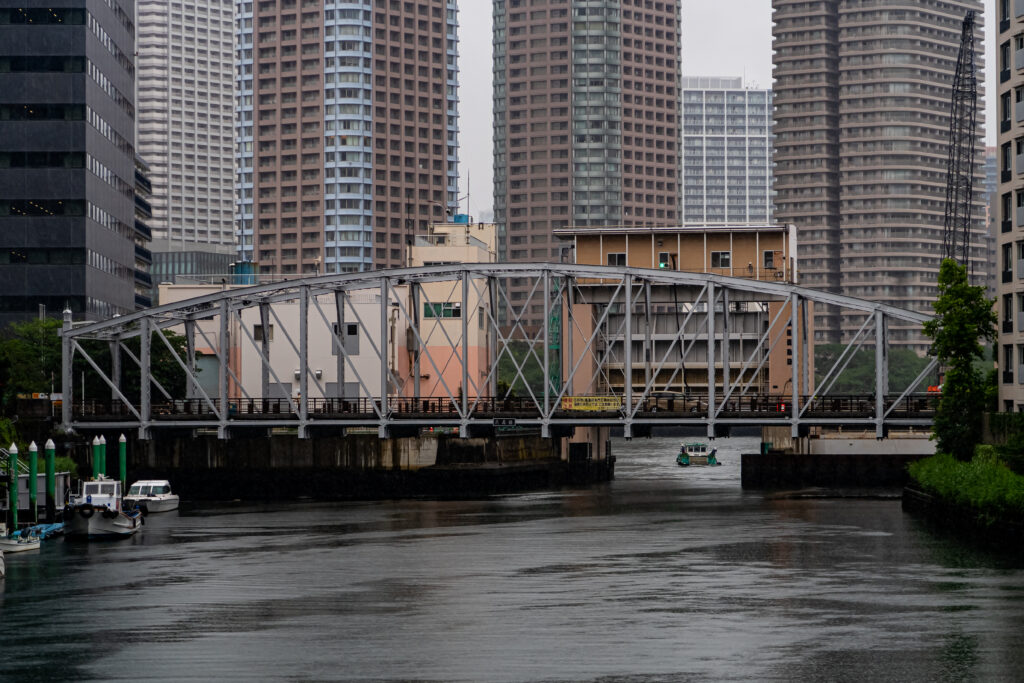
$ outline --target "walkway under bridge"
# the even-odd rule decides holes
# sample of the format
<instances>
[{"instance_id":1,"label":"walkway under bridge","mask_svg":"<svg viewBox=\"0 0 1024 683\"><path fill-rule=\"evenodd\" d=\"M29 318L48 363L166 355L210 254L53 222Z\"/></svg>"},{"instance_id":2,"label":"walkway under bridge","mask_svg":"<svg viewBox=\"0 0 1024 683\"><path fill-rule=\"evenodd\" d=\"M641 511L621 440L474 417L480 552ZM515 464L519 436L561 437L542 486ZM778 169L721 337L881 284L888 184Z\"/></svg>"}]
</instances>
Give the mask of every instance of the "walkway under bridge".
<instances>
[{"instance_id":1,"label":"walkway under bridge","mask_svg":"<svg viewBox=\"0 0 1024 683\"><path fill-rule=\"evenodd\" d=\"M712 438L735 426L788 426L795 437L816 426L873 430L880 439L889 428L930 427L934 406L929 395L913 391L935 372L934 361L903 391L889 391L888 350L930 318L924 314L783 283L674 271L545 263L541 264L455 264L314 277L213 291L206 295L99 322L76 323L64 313L62 397L62 417L66 430L137 429L141 438L151 438L161 430L215 429L220 438L274 428L294 428L300 439L346 428L375 428L382 437L408 435L423 429L448 428L466 437L519 428L537 428L543 436L563 436L577 426L620 426L627 437L645 433L651 426L702 426ZM828 368L813 367L813 307L833 307L860 326ZM862 349L874 351L874 383L855 394L832 392L835 381ZM82 395L83 385L103 386L103 395Z\"/></svg>"}]
</instances>

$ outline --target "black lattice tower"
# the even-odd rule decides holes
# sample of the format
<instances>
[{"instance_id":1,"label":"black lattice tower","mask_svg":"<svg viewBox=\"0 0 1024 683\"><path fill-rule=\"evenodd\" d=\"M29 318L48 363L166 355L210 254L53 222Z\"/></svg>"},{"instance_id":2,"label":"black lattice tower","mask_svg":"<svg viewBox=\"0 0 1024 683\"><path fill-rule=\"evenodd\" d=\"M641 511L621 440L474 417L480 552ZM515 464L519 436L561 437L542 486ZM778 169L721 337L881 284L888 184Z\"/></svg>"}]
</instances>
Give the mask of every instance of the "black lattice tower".
<instances>
[{"instance_id":1,"label":"black lattice tower","mask_svg":"<svg viewBox=\"0 0 1024 683\"><path fill-rule=\"evenodd\" d=\"M960 45L952 92L950 127L943 247L943 258L950 258L965 266L968 262L969 255L976 135L977 85L974 32L975 11L968 11L963 21Z\"/></svg>"}]
</instances>

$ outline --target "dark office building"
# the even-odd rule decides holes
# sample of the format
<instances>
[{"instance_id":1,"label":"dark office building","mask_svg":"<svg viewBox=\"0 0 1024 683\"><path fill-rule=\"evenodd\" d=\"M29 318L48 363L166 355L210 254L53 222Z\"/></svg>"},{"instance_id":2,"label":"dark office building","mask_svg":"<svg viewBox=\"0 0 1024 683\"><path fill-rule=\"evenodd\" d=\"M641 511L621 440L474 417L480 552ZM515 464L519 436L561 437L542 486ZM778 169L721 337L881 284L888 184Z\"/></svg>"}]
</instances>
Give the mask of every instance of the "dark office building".
<instances>
[{"instance_id":1,"label":"dark office building","mask_svg":"<svg viewBox=\"0 0 1024 683\"><path fill-rule=\"evenodd\" d=\"M136 164L133 146L134 32L131 0L66 0L59 7L32 0L0 0L0 323L37 316L42 304L50 316L69 306L76 318L99 319L136 310L136 241L144 242L144 235L136 227Z\"/></svg>"}]
</instances>

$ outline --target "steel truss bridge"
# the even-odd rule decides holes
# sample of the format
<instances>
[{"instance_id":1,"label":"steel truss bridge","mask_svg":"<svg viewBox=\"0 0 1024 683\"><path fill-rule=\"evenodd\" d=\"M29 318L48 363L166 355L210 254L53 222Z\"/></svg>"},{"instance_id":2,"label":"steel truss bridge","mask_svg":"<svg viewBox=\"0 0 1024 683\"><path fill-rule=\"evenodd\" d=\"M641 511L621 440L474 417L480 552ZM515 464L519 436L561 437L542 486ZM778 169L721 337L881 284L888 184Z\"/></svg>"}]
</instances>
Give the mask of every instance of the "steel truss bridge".
<instances>
[{"instance_id":1,"label":"steel truss bridge","mask_svg":"<svg viewBox=\"0 0 1024 683\"><path fill-rule=\"evenodd\" d=\"M215 429L220 438L274 428L294 428L301 439L345 428L375 428L382 438L414 434L424 428L457 428L461 436L487 435L510 426L539 429L543 437L566 435L576 426L621 426L626 437L642 434L653 425L702 425L713 438L736 426L787 426L795 437L815 426L871 430L881 439L891 427L930 427L934 403L925 393L889 392L888 360L892 331L919 331L928 315L784 283L664 270L542 263L534 264L457 264L318 276L219 291L100 322L75 323L66 310L62 335L62 423L70 431L136 429L145 440L164 430ZM829 368L817 368L819 381L814 380L809 307L834 307L862 324ZM836 395L830 390L856 353L865 348L874 351L874 384L856 395ZM154 348L160 349L164 363L184 377L184 392L169 390L153 377ZM109 399L73 399L86 372L109 389ZM167 331L185 336L184 351L176 352ZM935 370L934 360L910 386L917 387ZM128 386L121 366L130 363L136 384ZM198 371L197 355L206 359L205 372ZM326 366L337 381L323 382Z\"/></svg>"}]
</instances>

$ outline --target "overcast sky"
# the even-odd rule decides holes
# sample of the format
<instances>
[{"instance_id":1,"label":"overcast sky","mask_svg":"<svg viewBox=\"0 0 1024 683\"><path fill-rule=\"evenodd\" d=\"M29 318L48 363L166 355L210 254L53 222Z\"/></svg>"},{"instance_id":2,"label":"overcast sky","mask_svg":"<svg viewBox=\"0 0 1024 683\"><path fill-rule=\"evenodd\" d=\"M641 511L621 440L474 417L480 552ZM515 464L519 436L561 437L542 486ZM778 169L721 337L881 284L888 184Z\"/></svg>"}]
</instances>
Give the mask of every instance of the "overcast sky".
<instances>
[{"instance_id":1,"label":"overcast sky","mask_svg":"<svg viewBox=\"0 0 1024 683\"><path fill-rule=\"evenodd\" d=\"M683 0L682 21L682 74L686 75L743 77L749 86L771 87L771 9L769 0ZM492 203L491 82L491 21L492 3L488 0L462 0L459 7L460 37L460 210L471 214L475 220L490 220ZM993 27L995 0L984 0L986 9L985 26ZM990 72L994 61L993 40L986 44L986 62ZM989 87L987 111L993 112L994 87ZM990 124L986 137L990 146L995 144L994 129Z\"/></svg>"}]
</instances>

